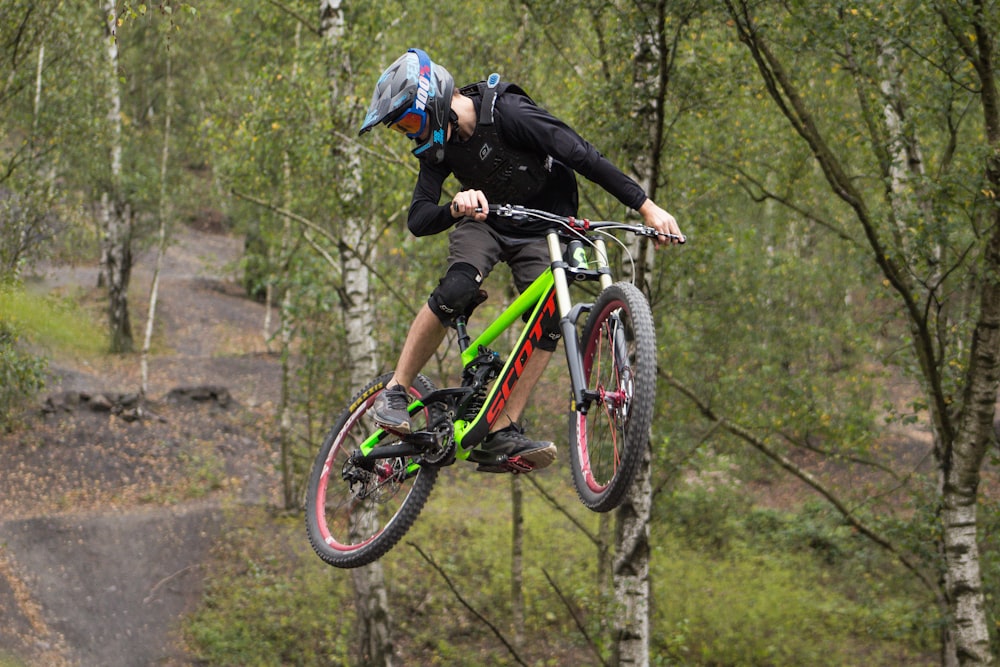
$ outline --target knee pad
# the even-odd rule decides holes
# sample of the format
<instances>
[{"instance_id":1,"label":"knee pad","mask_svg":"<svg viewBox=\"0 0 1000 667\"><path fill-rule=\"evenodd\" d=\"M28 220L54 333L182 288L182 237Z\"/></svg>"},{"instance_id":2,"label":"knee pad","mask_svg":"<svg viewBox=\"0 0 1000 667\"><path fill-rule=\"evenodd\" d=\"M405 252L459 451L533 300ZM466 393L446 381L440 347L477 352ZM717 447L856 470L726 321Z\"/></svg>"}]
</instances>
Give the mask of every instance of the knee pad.
<instances>
[{"instance_id":1,"label":"knee pad","mask_svg":"<svg viewBox=\"0 0 1000 667\"><path fill-rule=\"evenodd\" d=\"M559 341L562 337L558 315L554 315L547 318L542 324L542 337L539 338L536 344L537 348L544 351L553 352L557 347ZM528 312L522 317L523 321L528 322L530 315Z\"/></svg>"},{"instance_id":2,"label":"knee pad","mask_svg":"<svg viewBox=\"0 0 1000 667\"><path fill-rule=\"evenodd\" d=\"M459 263L452 266L441 280L428 299L428 305L444 326L451 326L455 318L461 315L469 316L476 306L485 299L485 294L479 289L482 277L478 270L470 264L464 263Z\"/></svg>"},{"instance_id":3,"label":"knee pad","mask_svg":"<svg viewBox=\"0 0 1000 667\"><path fill-rule=\"evenodd\" d=\"M562 336L559 330L558 321L553 321L551 326L547 326L543 331L543 337L537 342L537 347L542 350L552 352L557 348L558 343Z\"/></svg>"}]
</instances>

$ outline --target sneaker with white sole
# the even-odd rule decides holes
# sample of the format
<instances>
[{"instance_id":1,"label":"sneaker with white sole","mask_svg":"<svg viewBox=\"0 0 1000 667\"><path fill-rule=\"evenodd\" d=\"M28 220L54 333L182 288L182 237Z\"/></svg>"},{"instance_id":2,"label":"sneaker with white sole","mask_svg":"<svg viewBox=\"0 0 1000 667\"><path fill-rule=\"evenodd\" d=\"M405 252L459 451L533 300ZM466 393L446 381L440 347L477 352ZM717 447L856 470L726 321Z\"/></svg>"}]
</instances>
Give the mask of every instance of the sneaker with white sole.
<instances>
[{"instance_id":1,"label":"sneaker with white sole","mask_svg":"<svg viewBox=\"0 0 1000 667\"><path fill-rule=\"evenodd\" d=\"M376 396L369 413L376 425L391 432L404 435L411 433L412 427L408 407L411 401L406 391L402 385L397 384L386 388Z\"/></svg>"}]
</instances>

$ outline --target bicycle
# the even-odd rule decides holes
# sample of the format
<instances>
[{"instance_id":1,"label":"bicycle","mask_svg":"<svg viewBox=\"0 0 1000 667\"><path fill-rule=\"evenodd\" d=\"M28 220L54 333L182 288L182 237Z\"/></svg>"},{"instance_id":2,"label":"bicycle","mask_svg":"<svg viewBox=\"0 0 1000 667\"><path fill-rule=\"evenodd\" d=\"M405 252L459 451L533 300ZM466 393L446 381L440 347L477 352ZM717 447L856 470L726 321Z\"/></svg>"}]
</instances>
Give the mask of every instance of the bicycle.
<instances>
[{"instance_id":1,"label":"bicycle","mask_svg":"<svg viewBox=\"0 0 1000 667\"><path fill-rule=\"evenodd\" d=\"M654 239L660 232L642 224L578 219L507 204L490 210L513 220L540 220L551 225L546 235L552 264L474 340L467 328L468 313L457 318L454 325L463 368L461 386L438 389L421 373L410 388L413 432L403 437L374 426L363 417L393 373L382 374L360 390L326 436L313 465L306 495L307 536L319 557L332 566L347 568L369 564L389 551L413 525L429 496L440 468L462 460L517 473L531 470L517 457L490 454L476 448L486 437L544 331L558 322L570 377L569 441L572 476L579 499L591 510L605 513L620 505L635 476L652 421L656 380L655 336L650 306L640 290L630 283L613 281L605 237L618 241L608 230L622 230ZM505 359L489 347L508 327L528 316L511 353ZM579 282L597 282L601 288L594 302L573 303L568 285Z\"/></svg>"}]
</instances>

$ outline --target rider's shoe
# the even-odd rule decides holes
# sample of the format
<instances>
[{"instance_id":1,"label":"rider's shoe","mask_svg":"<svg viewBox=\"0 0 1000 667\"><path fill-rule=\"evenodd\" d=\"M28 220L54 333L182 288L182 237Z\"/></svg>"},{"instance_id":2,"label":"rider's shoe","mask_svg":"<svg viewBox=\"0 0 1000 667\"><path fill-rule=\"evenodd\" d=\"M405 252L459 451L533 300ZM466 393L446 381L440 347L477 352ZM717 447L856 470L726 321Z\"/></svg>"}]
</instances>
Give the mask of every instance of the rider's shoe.
<instances>
[{"instance_id":1,"label":"rider's shoe","mask_svg":"<svg viewBox=\"0 0 1000 667\"><path fill-rule=\"evenodd\" d=\"M483 451L493 454L506 454L510 463L506 465L494 465L480 464L476 471L501 473L516 470L525 471L545 468L555 461L557 449L552 442L544 441L531 441L524 433L523 429L513 422L510 426L489 434L480 447Z\"/></svg>"},{"instance_id":2,"label":"rider's shoe","mask_svg":"<svg viewBox=\"0 0 1000 667\"><path fill-rule=\"evenodd\" d=\"M411 401L406 391L402 385L397 384L385 389L376 396L369 413L376 425L389 431L403 435L411 433L412 428L408 408Z\"/></svg>"}]
</instances>

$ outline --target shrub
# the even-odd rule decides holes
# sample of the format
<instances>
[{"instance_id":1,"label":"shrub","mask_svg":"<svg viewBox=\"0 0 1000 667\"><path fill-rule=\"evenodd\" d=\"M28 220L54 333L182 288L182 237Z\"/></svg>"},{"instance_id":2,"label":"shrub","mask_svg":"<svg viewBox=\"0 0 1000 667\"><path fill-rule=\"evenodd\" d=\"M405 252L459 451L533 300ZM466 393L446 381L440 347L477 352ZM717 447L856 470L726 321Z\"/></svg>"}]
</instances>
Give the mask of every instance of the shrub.
<instances>
[{"instance_id":1,"label":"shrub","mask_svg":"<svg viewBox=\"0 0 1000 667\"><path fill-rule=\"evenodd\" d=\"M44 376L47 366L46 361L21 349L18 344L19 332L13 324L4 320L0 320L0 429L10 432L16 421L16 416L21 407L37 395L44 385Z\"/></svg>"}]
</instances>

